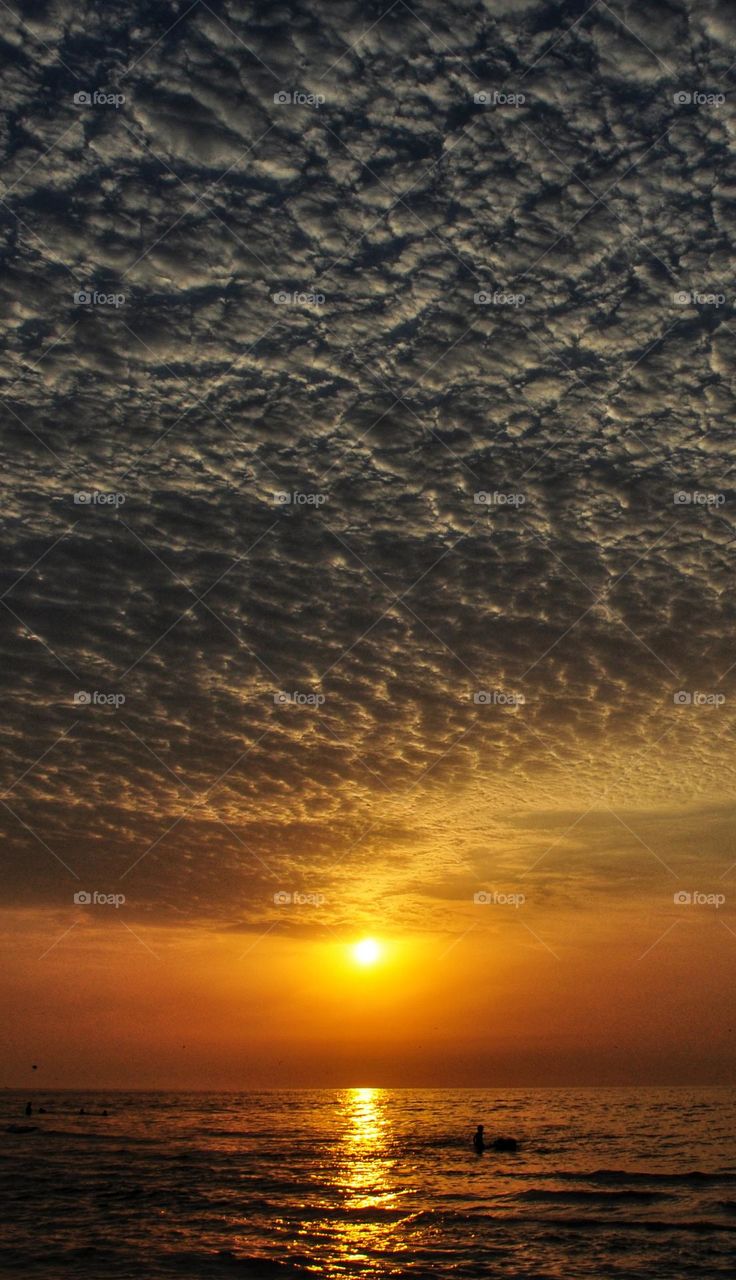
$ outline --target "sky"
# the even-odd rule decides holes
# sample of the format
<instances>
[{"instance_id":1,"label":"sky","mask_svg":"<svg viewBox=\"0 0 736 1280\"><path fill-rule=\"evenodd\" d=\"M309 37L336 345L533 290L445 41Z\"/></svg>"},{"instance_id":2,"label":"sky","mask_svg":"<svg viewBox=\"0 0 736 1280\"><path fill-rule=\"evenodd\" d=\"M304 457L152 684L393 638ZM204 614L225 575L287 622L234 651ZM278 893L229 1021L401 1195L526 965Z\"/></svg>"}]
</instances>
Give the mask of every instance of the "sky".
<instances>
[{"instance_id":1,"label":"sky","mask_svg":"<svg viewBox=\"0 0 736 1280\"><path fill-rule=\"evenodd\" d=\"M736 49L726 3L519 0L241 3L37 2L2 6L2 232L0 396L3 477L0 1014L11 1033L0 1063L1 1086L229 1088L280 1085L691 1084L733 1082L735 1029L727 1001L736 963L733 530L733 95ZM378 942L376 963L361 965L351 948L365 937Z\"/></svg>"}]
</instances>

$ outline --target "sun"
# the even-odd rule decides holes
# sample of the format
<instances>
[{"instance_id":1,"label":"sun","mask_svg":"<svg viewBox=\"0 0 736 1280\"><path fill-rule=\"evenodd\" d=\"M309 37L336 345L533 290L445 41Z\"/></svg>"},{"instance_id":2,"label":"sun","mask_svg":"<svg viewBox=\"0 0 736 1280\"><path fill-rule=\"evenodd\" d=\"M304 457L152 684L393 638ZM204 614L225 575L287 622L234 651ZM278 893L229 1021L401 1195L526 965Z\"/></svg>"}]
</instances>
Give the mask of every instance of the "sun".
<instances>
[{"instance_id":1,"label":"sun","mask_svg":"<svg viewBox=\"0 0 736 1280\"><path fill-rule=\"evenodd\" d=\"M371 938L366 938L354 944L352 951L353 957L357 963L365 967L374 965L381 957L382 949L379 943Z\"/></svg>"}]
</instances>

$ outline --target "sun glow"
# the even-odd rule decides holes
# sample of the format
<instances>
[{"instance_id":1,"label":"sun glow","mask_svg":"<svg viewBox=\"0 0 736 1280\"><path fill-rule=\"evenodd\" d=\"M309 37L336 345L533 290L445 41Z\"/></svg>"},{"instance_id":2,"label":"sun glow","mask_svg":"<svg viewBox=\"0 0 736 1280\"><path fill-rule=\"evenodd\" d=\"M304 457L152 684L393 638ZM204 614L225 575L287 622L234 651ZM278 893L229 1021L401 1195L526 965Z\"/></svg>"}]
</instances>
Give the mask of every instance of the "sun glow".
<instances>
[{"instance_id":1,"label":"sun glow","mask_svg":"<svg viewBox=\"0 0 736 1280\"><path fill-rule=\"evenodd\" d=\"M357 963L365 967L374 965L381 958L382 950L380 944L371 938L367 938L360 941L353 946L352 951L353 957Z\"/></svg>"}]
</instances>

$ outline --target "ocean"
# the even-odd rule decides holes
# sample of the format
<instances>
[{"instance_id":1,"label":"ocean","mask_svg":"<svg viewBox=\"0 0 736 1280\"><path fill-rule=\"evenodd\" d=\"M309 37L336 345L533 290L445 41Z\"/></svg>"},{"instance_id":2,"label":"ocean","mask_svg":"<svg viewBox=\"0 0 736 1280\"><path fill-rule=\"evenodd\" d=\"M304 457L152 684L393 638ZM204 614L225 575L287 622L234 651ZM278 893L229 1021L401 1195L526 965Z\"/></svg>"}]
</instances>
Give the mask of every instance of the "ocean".
<instances>
[{"instance_id":1,"label":"ocean","mask_svg":"<svg viewBox=\"0 0 736 1280\"><path fill-rule=\"evenodd\" d=\"M417 1280L482 1277L618 1280L732 1276L736 1270L736 1090L730 1089L625 1089L252 1091L237 1093L4 1093L0 1097L1 1274L27 1277L155 1280L159 1277L411 1277ZM489 1138L500 1133L520 1139L517 1154L473 1153L471 1131L481 1121ZM47 1110L27 1120L23 1113L27 1099ZM33 1133L7 1133L11 1124L37 1124Z\"/></svg>"}]
</instances>

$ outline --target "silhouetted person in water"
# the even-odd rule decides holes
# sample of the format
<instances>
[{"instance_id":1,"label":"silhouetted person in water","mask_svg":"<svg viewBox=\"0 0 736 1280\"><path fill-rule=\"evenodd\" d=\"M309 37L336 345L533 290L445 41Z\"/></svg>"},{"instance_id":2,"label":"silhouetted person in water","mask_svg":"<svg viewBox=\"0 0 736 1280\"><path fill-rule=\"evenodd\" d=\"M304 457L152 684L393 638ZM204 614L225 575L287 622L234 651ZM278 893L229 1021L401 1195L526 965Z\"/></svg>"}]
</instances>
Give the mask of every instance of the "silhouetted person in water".
<instances>
[{"instance_id":1,"label":"silhouetted person in water","mask_svg":"<svg viewBox=\"0 0 736 1280\"><path fill-rule=\"evenodd\" d=\"M481 1154L486 1150L491 1150L499 1152L517 1152L519 1147L518 1139L500 1136L487 1143L484 1137L484 1126L479 1123L473 1136L472 1143L474 1149L477 1154Z\"/></svg>"},{"instance_id":2,"label":"silhouetted person in water","mask_svg":"<svg viewBox=\"0 0 736 1280\"><path fill-rule=\"evenodd\" d=\"M32 1113L32 1105L30 1101L26 1104L25 1113L29 1117Z\"/></svg>"}]
</instances>

